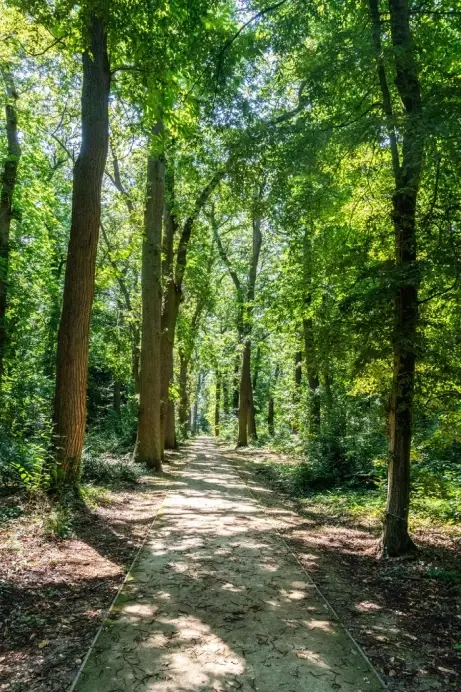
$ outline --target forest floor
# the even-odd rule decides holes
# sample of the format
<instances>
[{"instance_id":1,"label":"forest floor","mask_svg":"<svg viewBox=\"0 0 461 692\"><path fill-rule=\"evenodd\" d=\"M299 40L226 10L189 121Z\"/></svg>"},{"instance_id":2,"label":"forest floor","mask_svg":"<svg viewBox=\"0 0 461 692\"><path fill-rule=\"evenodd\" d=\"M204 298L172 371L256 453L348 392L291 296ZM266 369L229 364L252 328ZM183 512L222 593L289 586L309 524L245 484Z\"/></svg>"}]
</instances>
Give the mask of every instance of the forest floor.
<instances>
[{"instance_id":1,"label":"forest floor","mask_svg":"<svg viewBox=\"0 0 461 692\"><path fill-rule=\"evenodd\" d=\"M418 530L416 538L421 550L414 560L378 561L375 549L379 526L375 519L328 512L321 506L284 497L260 472L267 462L285 463L261 450L237 451L202 439L172 455L162 478L142 477L135 486L94 492L94 504L73 517L69 538L53 539L45 522L47 508L25 498L7 497L0 502L0 579L0 691L63 692L69 688L139 546L149 532L147 542L75 690L226 690L235 689L286 690L360 690L361 686L351 671L368 678L363 689L380 689L375 678L367 673L355 646L348 640L348 656L344 656L343 623L365 652L391 691L461 690L461 659L452 642L461 638L459 531L435 527ZM127 642L130 638L126 686L86 685L87 671L120 674L119 658L106 663L103 650L117 656L117 646L106 647L104 641ZM140 649L148 653L148 670L134 687ZM306 572L332 605L339 619L325 608ZM203 682L196 683L174 666L189 672ZM271 596L261 608L262 588ZM147 622L149 646L138 646L145 636ZM287 680L273 675L279 666ZM262 686L255 683L263 675L269 676ZM217 577L228 569L227 581ZM173 677L181 674L181 687ZM300 617L309 627L300 627Z\"/></svg>"},{"instance_id":2,"label":"forest floor","mask_svg":"<svg viewBox=\"0 0 461 692\"><path fill-rule=\"evenodd\" d=\"M63 692L68 689L137 551L142 544L164 498L175 482L172 470L181 463L176 453L170 453L163 477L141 476L136 484L108 488L86 487L87 503L72 512L71 518L57 516L45 498L38 499L34 496L8 495L0 498L0 690L11 692ZM64 538L56 538L56 531L65 534Z\"/></svg>"},{"instance_id":3,"label":"forest floor","mask_svg":"<svg viewBox=\"0 0 461 692\"><path fill-rule=\"evenodd\" d=\"M339 618L362 648L392 692L415 692L461 690L461 527L418 521L413 527L412 535L420 550L410 559L379 560L377 548L382 526L374 507L368 512L365 504L351 512L347 508L347 502L328 505L317 501L316 497L296 499L283 493L270 471L275 465L293 463L287 458L259 448L226 452L238 467L255 496L265 507L281 535L338 614Z\"/></svg>"}]
</instances>

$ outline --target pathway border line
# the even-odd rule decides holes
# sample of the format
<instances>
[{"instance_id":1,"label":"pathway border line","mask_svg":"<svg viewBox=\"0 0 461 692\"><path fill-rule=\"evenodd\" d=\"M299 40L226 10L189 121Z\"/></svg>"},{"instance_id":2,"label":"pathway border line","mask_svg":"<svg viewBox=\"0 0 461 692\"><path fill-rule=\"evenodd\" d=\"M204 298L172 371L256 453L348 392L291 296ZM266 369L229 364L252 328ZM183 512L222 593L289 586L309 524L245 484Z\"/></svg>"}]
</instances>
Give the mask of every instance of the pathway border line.
<instances>
[{"instance_id":1,"label":"pathway border line","mask_svg":"<svg viewBox=\"0 0 461 692\"><path fill-rule=\"evenodd\" d=\"M308 580L315 588L318 594L330 611L334 616L349 638L358 650L361 655L382 686L384 690L390 691L389 688L370 660L363 649L345 625L335 609L322 592L310 574L302 563L300 559L288 544L268 512L266 507L256 496L250 487L240 473L240 471L232 461L230 461L231 465L236 469L237 474L242 482L249 491L251 496L262 509L264 514L271 525L275 533L284 545L287 551L293 556L303 572L307 575Z\"/></svg>"},{"instance_id":2,"label":"pathway border line","mask_svg":"<svg viewBox=\"0 0 461 692\"><path fill-rule=\"evenodd\" d=\"M127 582L139 557L141 552L144 548L147 541L150 536L153 527L164 506L166 501L173 492L173 488L168 490L157 509L144 538L141 544L135 554L127 572L112 601L105 613L102 621L76 674L76 675L67 692L73 692L80 678L86 664L102 632L119 596Z\"/></svg>"}]
</instances>

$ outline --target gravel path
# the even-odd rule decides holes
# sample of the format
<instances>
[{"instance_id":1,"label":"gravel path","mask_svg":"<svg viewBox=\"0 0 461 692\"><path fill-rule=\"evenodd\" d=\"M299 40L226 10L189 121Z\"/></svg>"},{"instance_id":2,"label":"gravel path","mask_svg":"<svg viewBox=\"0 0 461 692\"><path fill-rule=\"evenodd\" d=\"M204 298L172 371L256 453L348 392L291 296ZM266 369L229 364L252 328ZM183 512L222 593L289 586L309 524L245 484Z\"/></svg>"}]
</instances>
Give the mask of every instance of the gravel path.
<instances>
[{"instance_id":1,"label":"gravel path","mask_svg":"<svg viewBox=\"0 0 461 692\"><path fill-rule=\"evenodd\" d=\"M230 463L209 438L200 438L187 447L188 463L177 473L179 483L165 501L142 550L71 692L221 692L229 690L272 692L362 692L383 690L382 684L275 530L260 505Z\"/></svg>"}]
</instances>

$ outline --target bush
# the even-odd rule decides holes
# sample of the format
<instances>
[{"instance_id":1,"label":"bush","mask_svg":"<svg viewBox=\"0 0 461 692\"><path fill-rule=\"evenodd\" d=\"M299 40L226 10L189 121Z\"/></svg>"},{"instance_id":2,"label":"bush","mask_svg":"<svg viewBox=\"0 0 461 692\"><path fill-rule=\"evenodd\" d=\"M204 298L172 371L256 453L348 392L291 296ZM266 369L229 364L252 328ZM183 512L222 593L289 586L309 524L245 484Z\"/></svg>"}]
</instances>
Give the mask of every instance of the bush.
<instances>
[{"instance_id":1,"label":"bush","mask_svg":"<svg viewBox=\"0 0 461 692\"><path fill-rule=\"evenodd\" d=\"M117 415L113 410L106 411L104 418L90 428L87 433L85 445L88 450L95 456L107 453L115 454L119 455L128 453L133 449L136 439L136 427L137 423L136 414L136 408L130 404L122 408L120 415Z\"/></svg>"},{"instance_id":2,"label":"bush","mask_svg":"<svg viewBox=\"0 0 461 692\"><path fill-rule=\"evenodd\" d=\"M86 483L106 485L131 484L136 483L138 478L144 471L143 467L138 466L128 459L120 460L107 456L95 455L89 449L84 454L82 466L82 482Z\"/></svg>"},{"instance_id":3,"label":"bush","mask_svg":"<svg viewBox=\"0 0 461 692\"><path fill-rule=\"evenodd\" d=\"M48 456L47 450L48 444L48 438L38 441L26 441L20 438L16 438L4 430L0 428L0 487L9 488L16 488L20 487L30 490L45 490L49 487Z\"/></svg>"}]
</instances>

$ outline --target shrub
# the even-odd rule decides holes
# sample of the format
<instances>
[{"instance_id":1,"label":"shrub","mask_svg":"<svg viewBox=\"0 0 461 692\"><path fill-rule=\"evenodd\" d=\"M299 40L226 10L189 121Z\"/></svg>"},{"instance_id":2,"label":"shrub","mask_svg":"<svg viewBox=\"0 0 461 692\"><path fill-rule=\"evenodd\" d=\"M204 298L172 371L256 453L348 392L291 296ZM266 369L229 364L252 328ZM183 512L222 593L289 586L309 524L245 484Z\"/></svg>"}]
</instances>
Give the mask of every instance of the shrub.
<instances>
[{"instance_id":1,"label":"shrub","mask_svg":"<svg viewBox=\"0 0 461 692\"><path fill-rule=\"evenodd\" d=\"M130 460L126 458L122 460L107 456L96 455L91 450L87 450L84 455L82 466L82 482L86 483L106 485L129 484L134 484L145 469L136 465Z\"/></svg>"}]
</instances>

